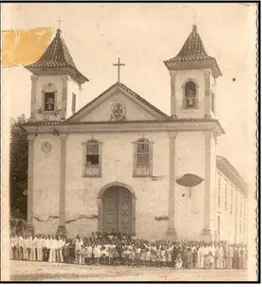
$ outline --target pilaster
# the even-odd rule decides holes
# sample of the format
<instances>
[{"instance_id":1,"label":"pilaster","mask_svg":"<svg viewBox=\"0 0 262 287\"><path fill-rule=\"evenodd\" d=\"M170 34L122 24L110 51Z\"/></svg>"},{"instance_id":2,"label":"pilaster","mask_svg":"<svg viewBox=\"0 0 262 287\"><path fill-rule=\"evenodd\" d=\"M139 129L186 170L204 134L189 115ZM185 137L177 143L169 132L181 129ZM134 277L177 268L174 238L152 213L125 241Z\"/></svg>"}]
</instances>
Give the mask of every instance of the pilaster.
<instances>
[{"instance_id":1,"label":"pilaster","mask_svg":"<svg viewBox=\"0 0 262 287\"><path fill-rule=\"evenodd\" d=\"M176 117L176 92L175 88L176 76L176 71L170 71L169 74L170 72L170 76L171 92L171 117L175 119Z\"/></svg>"},{"instance_id":2,"label":"pilaster","mask_svg":"<svg viewBox=\"0 0 262 287\"><path fill-rule=\"evenodd\" d=\"M28 179L27 198L27 224L26 229L31 232L33 232L33 188L34 174L33 170L34 160L34 145L35 135L28 135L28 137L27 137L29 142L28 149Z\"/></svg>"},{"instance_id":3,"label":"pilaster","mask_svg":"<svg viewBox=\"0 0 262 287\"><path fill-rule=\"evenodd\" d=\"M65 134L60 134L61 146L60 168L60 196L59 215L59 226L57 232L57 234L66 234L65 220L65 216L66 192L66 153L67 139L67 135Z\"/></svg>"},{"instance_id":4,"label":"pilaster","mask_svg":"<svg viewBox=\"0 0 262 287\"><path fill-rule=\"evenodd\" d=\"M210 81L211 71L210 69L206 69L204 70L205 82L205 118L211 118L211 98L210 100L211 95L210 86Z\"/></svg>"},{"instance_id":5,"label":"pilaster","mask_svg":"<svg viewBox=\"0 0 262 287\"><path fill-rule=\"evenodd\" d=\"M36 84L39 77L36 75L32 75L31 78L31 113L30 120L35 120L36 118Z\"/></svg>"},{"instance_id":6,"label":"pilaster","mask_svg":"<svg viewBox=\"0 0 262 287\"><path fill-rule=\"evenodd\" d=\"M168 208L168 225L167 236L171 237L174 239L176 238L175 223L175 212L174 208L175 202L175 155L175 145L176 133L174 132L170 132L169 135L169 187Z\"/></svg>"},{"instance_id":7,"label":"pilaster","mask_svg":"<svg viewBox=\"0 0 262 287\"><path fill-rule=\"evenodd\" d=\"M211 224L210 225L211 215L211 141L212 133L210 132L205 132L205 180L204 201L204 228L202 232L202 236L205 241L211 241L212 239Z\"/></svg>"},{"instance_id":8,"label":"pilaster","mask_svg":"<svg viewBox=\"0 0 262 287\"><path fill-rule=\"evenodd\" d=\"M103 209L103 199L100 197L99 196L97 200L98 206L98 222L97 220L98 224L98 232L103 232L103 216L104 218Z\"/></svg>"},{"instance_id":9,"label":"pilaster","mask_svg":"<svg viewBox=\"0 0 262 287\"><path fill-rule=\"evenodd\" d=\"M62 99L61 110L62 108L61 115L61 120L66 119L67 105L68 89L68 85L69 77L68 75L64 75L63 77L62 75Z\"/></svg>"}]
</instances>

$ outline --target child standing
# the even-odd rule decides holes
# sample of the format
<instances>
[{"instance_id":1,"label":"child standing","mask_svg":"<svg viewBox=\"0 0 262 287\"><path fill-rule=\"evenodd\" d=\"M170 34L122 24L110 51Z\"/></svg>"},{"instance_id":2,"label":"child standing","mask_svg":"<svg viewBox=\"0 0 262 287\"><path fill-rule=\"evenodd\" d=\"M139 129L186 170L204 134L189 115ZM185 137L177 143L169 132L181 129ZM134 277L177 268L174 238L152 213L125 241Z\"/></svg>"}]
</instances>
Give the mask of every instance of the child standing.
<instances>
[{"instance_id":1,"label":"child standing","mask_svg":"<svg viewBox=\"0 0 262 287\"><path fill-rule=\"evenodd\" d=\"M134 267L136 263L136 249L134 245L132 246L131 255L131 266L133 266Z\"/></svg>"},{"instance_id":2,"label":"child standing","mask_svg":"<svg viewBox=\"0 0 262 287\"><path fill-rule=\"evenodd\" d=\"M166 251L164 247L165 246L162 246L159 251L160 255L160 267L165 267L166 262L165 258L166 260Z\"/></svg>"},{"instance_id":3,"label":"child standing","mask_svg":"<svg viewBox=\"0 0 262 287\"><path fill-rule=\"evenodd\" d=\"M178 254L178 255L175 262L175 269L180 270L178 269L182 269L183 262L180 254Z\"/></svg>"},{"instance_id":4,"label":"child standing","mask_svg":"<svg viewBox=\"0 0 262 287\"><path fill-rule=\"evenodd\" d=\"M169 244L169 246L167 246L166 253L166 258L167 266L170 267L172 266L172 252L174 247Z\"/></svg>"},{"instance_id":5,"label":"child standing","mask_svg":"<svg viewBox=\"0 0 262 287\"><path fill-rule=\"evenodd\" d=\"M145 266L146 258L146 250L143 246L141 249L141 266Z\"/></svg>"},{"instance_id":6,"label":"child standing","mask_svg":"<svg viewBox=\"0 0 262 287\"><path fill-rule=\"evenodd\" d=\"M214 261L213 255L211 251L208 253L207 264L207 268L209 269L213 269Z\"/></svg>"},{"instance_id":7,"label":"child standing","mask_svg":"<svg viewBox=\"0 0 262 287\"><path fill-rule=\"evenodd\" d=\"M146 248L146 252L145 263L146 261L145 265L147 266L151 266L151 255L150 248Z\"/></svg>"},{"instance_id":8,"label":"child standing","mask_svg":"<svg viewBox=\"0 0 262 287\"><path fill-rule=\"evenodd\" d=\"M136 266L140 266L141 264L141 249L139 245L138 244L135 250L135 259L136 263L135 264Z\"/></svg>"},{"instance_id":9,"label":"child standing","mask_svg":"<svg viewBox=\"0 0 262 287\"><path fill-rule=\"evenodd\" d=\"M151 255L150 253L151 258L152 266L156 266L157 256L157 249L155 245L152 245L151 250L150 249Z\"/></svg>"},{"instance_id":10,"label":"child standing","mask_svg":"<svg viewBox=\"0 0 262 287\"><path fill-rule=\"evenodd\" d=\"M93 249L95 264L96 265L98 266L100 263L101 251L101 247L99 245L95 245L94 249Z\"/></svg>"}]
</instances>

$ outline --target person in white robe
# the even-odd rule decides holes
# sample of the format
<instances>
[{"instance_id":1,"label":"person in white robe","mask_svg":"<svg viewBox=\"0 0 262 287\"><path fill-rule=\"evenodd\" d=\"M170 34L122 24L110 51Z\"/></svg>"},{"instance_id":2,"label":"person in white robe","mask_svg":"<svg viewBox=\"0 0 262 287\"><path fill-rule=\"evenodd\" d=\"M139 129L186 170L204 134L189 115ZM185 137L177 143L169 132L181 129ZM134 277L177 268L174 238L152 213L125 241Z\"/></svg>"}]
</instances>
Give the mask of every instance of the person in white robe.
<instances>
[{"instance_id":1,"label":"person in white robe","mask_svg":"<svg viewBox=\"0 0 262 287\"><path fill-rule=\"evenodd\" d=\"M91 243L88 243L87 247L86 248L86 253L87 263L88 265L92 264L93 250Z\"/></svg>"},{"instance_id":2,"label":"person in white robe","mask_svg":"<svg viewBox=\"0 0 262 287\"><path fill-rule=\"evenodd\" d=\"M49 261L49 255L50 251L49 240L50 236L44 236L43 241L43 260L45 261Z\"/></svg>"},{"instance_id":3,"label":"person in white robe","mask_svg":"<svg viewBox=\"0 0 262 287\"><path fill-rule=\"evenodd\" d=\"M83 244L83 240L78 236L77 236L75 244L75 259L76 257L75 263L80 264L81 264L82 261L81 256L82 258L81 252Z\"/></svg>"},{"instance_id":4,"label":"person in white robe","mask_svg":"<svg viewBox=\"0 0 262 287\"><path fill-rule=\"evenodd\" d=\"M203 269L204 265L204 249L203 245L200 245L200 246L197 252L197 268L199 269Z\"/></svg>"},{"instance_id":5,"label":"person in white robe","mask_svg":"<svg viewBox=\"0 0 262 287\"><path fill-rule=\"evenodd\" d=\"M23 256L24 260L29 260L29 240L27 235L25 235L24 239L24 243Z\"/></svg>"},{"instance_id":6,"label":"person in white robe","mask_svg":"<svg viewBox=\"0 0 262 287\"><path fill-rule=\"evenodd\" d=\"M218 244L216 251L217 268L218 269L222 269L223 267L224 252L223 247L221 244Z\"/></svg>"},{"instance_id":7,"label":"person in white robe","mask_svg":"<svg viewBox=\"0 0 262 287\"><path fill-rule=\"evenodd\" d=\"M49 262L56 262L56 255L55 251L56 247L56 240L54 236L52 236L51 238L50 236L49 243L49 247L50 251L49 256Z\"/></svg>"},{"instance_id":8,"label":"person in white robe","mask_svg":"<svg viewBox=\"0 0 262 287\"><path fill-rule=\"evenodd\" d=\"M33 257L32 243L33 239L31 235L31 233L28 237L28 257L29 261L30 261L34 260L32 259Z\"/></svg>"},{"instance_id":9,"label":"person in white robe","mask_svg":"<svg viewBox=\"0 0 262 287\"><path fill-rule=\"evenodd\" d=\"M10 257L11 261L13 259L15 259L15 237L13 233L11 234L10 243Z\"/></svg>"},{"instance_id":10,"label":"person in white robe","mask_svg":"<svg viewBox=\"0 0 262 287\"><path fill-rule=\"evenodd\" d=\"M60 262L64 263L62 262L64 262L63 249L65 245L65 239L62 237L60 237L59 242L59 250Z\"/></svg>"},{"instance_id":11,"label":"person in white robe","mask_svg":"<svg viewBox=\"0 0 262 287\"><path fill-rule=\"evenodd\" d=\"M232 244L230 244L229 249L229 267L228 265L229 269L232 269L233 259L234 252Z\"/></svg>"},{"instance_id":12,"label":"person in white robe","mask_svg":"<svg viewBox=\"0 0 262 287\"><path fill-rule=\"evenodd\" d=\"M26 237L24 234L22 237L22 240L20 240L20 247L22 258L20 259L25 260L26 260Z\"/></svg>"},{"instance_id":13,"label":"person in white robe","mask_svg":"<svg viewBox=\"0 0 262 287\"><path fill-rule=\"evenodd\" d=\"M43 237L40 235L38 235L37 238L36 246L37 256L36 260L39 261L43 261Z\"/></svg>"},{"instance_id":14,"label":"person in white robe","mask_svg":"<svg viewBox=\"0 0 262 287\"><path fill-rule=\"evenodd\" d=\"M18 240L18 244L17 242L18 250L18 258L19 260L23 260L23 250L22 245L23 247L23 241L24 239L22 235L20 234L19 233Z\"/></svg>"},{"instance_id":15,"label":"person in white robe","mask_svg":"<svg viewBox=\"0 0 262 287\"><path fill-rule=\"evenodd\" d=\"M55 249L54 253L55 251L56 262L62 262L61 260L60 251L61 245L60 247L61 243L60 245L60 240L59 236L56 236L55 239Z\"/></svg>"},{"instance_id":16,"label":"person in white robe","mask_svg":"<svg viewBox=\"0 0 262 287\"><path fill-rule=\"evenodd\" d=\"M33 236L32 241L32 260L35 261L36 261L37 255L36 257L37 247L38 238L35 236Z\"/></svg>"}]
</instances>

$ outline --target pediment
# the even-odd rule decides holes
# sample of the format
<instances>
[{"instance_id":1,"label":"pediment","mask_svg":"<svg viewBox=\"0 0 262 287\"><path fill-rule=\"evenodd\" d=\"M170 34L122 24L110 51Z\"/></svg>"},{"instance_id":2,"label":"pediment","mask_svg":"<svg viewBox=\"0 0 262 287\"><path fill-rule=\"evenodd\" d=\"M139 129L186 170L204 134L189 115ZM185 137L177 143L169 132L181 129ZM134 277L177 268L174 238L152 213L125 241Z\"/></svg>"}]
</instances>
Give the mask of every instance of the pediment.
<instances>
[{"instance_id":1,"label":"pediment","mask_svg":"<svg viewBox=\"0 0 262 287\"><path fill-rule=\"evenodd\" d=\"M133 91L121 83L116 83L92 101L86 105L75 114L66 121L71 122L96 122L125 121L162 121L170 118L164 113L159 110Z\"/></svg>"}]
</instances>

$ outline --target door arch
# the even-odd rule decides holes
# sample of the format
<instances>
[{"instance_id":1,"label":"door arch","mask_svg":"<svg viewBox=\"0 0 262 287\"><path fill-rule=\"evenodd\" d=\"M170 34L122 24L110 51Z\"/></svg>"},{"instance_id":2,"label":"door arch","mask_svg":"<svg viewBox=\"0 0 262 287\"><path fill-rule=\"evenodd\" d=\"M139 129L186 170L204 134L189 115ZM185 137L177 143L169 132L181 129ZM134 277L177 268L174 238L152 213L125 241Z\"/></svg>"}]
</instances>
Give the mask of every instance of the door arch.
<instances>
[{"instance_id":1,"label":"door arch","mask_svg":"<svg viewBox=\"0 0 262 287\"><path fill-rule=\"evenodd\" d=\"M129 186L125 184L118 182L114 182L104 186L99 192L98 201L98 231L111 231L114 229L121 232L135 233L135 206L136 198L134 190Z\"/></svg>"}]
</instances>

